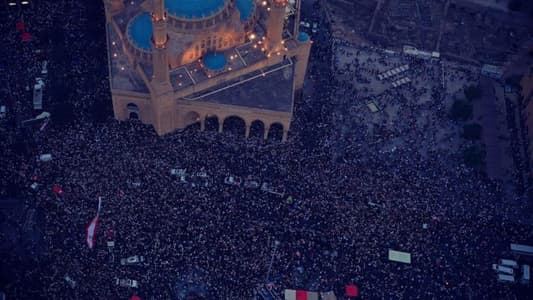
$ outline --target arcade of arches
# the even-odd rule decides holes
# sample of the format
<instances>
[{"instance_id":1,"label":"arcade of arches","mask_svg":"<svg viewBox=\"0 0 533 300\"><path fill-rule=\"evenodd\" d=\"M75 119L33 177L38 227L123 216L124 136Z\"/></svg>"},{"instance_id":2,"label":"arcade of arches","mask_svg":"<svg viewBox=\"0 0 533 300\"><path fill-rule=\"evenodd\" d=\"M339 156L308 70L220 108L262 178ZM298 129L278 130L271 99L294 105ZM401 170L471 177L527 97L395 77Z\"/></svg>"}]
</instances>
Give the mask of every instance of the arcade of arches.
<instances>
[{"instance_id":1,"label":"arcade of arches","mask_svg":"<svg viewBox=\"0 0 533 300\"><path fill-rule=\"evenodd\" d=\"M274 122L266 123L265 121L257 119L250 122L238 116L234 115L227 116L222 119L213 114L208 114L203 117L201 117L199 113L192 111L185 114L185 124L187 124L186 128L191 129L197 129L201 131L216 131L220 133L227 133L238 136L242 136L262 139L266 140L267 139L285 141L287 138L287 130L281 122Z\"/></svg>"}]
</instances>

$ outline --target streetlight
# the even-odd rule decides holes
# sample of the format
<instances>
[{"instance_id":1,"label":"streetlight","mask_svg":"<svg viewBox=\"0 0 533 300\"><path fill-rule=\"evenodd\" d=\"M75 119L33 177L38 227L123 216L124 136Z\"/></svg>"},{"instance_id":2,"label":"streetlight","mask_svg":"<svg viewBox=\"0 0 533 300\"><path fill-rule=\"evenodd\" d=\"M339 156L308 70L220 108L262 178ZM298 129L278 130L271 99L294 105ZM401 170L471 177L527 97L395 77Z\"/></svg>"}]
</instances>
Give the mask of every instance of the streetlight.
<instances>
[{"instance_id":1,"label":"streetlight","mask_svg":"<svg viewBox=\"0 0 533 300\"><path fill-rule=\"evenodd\" d=\"M275 239L273 246L273 248L271 258L269 265L268 270L266 277L265 282L267 282L270 276L270 273L272 268L273 262L276 252L277 248L280 244L280 242L276 240Z\"/></svg>"}]
</instances>

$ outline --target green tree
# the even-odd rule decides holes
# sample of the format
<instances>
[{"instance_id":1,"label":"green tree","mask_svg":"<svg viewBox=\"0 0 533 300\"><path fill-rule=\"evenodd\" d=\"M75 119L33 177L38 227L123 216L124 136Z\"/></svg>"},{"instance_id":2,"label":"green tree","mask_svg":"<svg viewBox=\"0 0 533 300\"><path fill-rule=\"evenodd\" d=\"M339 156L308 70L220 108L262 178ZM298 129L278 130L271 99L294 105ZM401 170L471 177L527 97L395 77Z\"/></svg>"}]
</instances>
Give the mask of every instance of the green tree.
<instances>
[{"instance_id":1,"label":"green tree","mask_svg":"<svg viewBox=\"0 0 533 300\"><path fill-rule=\"evenodd\" d=\"M482 167L485 163L486 151L479 145L473 145L468 147L463 150L463 155L464 163L468 166L475 168Z\"/></svg>"},{"instance_id":2,"label":"green tree","mask_svg":"<svg viewBox=\"0 0 533 300\"><path fill-rule=\"evenodd\" d=\"M465 121L471 118L472 118L473 112L473 108L471 103L465 100L462 100L456 99L452 105L450 112L450 117L454 120Z\"/></svg>"},{"instance_id":3,"label":"green tree","mask_svg":"<svg viewBox=\"0 0 533 300\"><path fill-rule=\"evenodd\" d=\"M463 126L463 130L462 137L466 139L473 140L477 140L481 138L482 128L481 124L475 123L469 123L471 124L466 124Z\"/></svg>"}]
</instances>

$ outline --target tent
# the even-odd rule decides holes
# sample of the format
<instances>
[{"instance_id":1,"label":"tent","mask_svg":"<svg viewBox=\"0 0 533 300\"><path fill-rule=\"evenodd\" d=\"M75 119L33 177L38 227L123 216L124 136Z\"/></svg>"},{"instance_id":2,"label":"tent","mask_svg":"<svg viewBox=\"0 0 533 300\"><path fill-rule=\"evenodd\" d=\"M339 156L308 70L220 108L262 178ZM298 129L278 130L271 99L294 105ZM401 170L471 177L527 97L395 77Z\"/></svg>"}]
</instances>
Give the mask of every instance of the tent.
<instances>
[{"instance_id":1,"label":"tent","mask_svg":"<svg viewBox=\"0 0 533 300\"><path fill-rule=\"evenodd\" d=\"M348 297L358 297L359 293L358 285L350 284L345 286L345 296Z\"/></svg>"},{"instance_id":2,"label":"tent","mask_svg":"<svg viewBox=\"0 0 533 300\"><path fill-rule=\"evenodd\" d=\"M388 256L389 260L392 261L404 263L409 264L411 264L411 254L406 252L397 251L395 250L389 249Z\"/></svg>"},{"instance_id":3,"label":"tent","mask_svg":"<svg viewBox=\"0 0 533 300\"><path fill-rule=\"evenodd\" d=\"M284 291L285 299L286 300L318 300L318 293L301 290L293 290L287 289Z\"/></svg>"}]
</instances>

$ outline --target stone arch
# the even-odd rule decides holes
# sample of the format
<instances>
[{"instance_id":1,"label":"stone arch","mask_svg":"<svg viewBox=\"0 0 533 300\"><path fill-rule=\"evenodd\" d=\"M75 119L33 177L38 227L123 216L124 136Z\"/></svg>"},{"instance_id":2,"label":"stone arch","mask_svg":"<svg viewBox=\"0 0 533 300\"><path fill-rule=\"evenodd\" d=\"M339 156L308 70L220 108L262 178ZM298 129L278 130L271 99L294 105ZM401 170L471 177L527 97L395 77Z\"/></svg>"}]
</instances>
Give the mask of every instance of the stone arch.
<instances>
[{"instance_id":1,"label":"stone arch","mask_svg":"<svg viewBox=\"0 0 533 300\"><path fill-rule=\"evenodd\" d=\"M264 139L265 131L265 124L263 121L259 120L255 120L251 122L249 132L249 137Z\"/></svg>"},{"instance_id":2,"label":"stone arch","mask_svg":"<svg viewBox=\"0 0 533 300\"><path fill-rule=\"evenodd\" d=\"M139 118L139 116L137 112L130 111L129 114L129 119L132 120L138 120Z\"/></svg>"},{"instance_id":3,"label":"stone arch","mask_svg":"<svg viewBox=\"0 0 533 300\"><path fill-rule=\"evenodd\" d=\"M284 125L279 122L275 122L270 125L267 138L270 140L279 141L283 141Z\"/></svg>"},{"instance_id":4,"label":"stone arch","mask_svg":"<svg viewBox=\"0 0 533 300\"><path fill-rule=\"evenodd\" d=\"M184 120L185 128L187 129L200 130L201 128L201 119L199 113L198 113L194 111L191 111L185 114Z\"/></svg>"},{"instance_id":5,"label":"stone arch","mask_svg":"<svg viewBox=\"0 0 533 300\"><path fill-rule=\"evenodd\" d=\"M246 123L244 119L238 116L234 115L224 118L222 129L223 132L228 133L235 135L245 136L246 128Z\"/></svg>"},{"instance_id":6,"label":"stone arch","mask_svg":"<svg viewBox=\"0 0 533 300\"><path fill-rule=\"evenodd\" d=\"M187 126L200 122L201 118L200 119L200 114L195 111L191 111L185 114L184 121L185 126Z\"/></svg>"},{"instance_id":7,"label":"stone arch","mask_svg":"<svg viewBox=\"0 0 533 300\"><path fill-rule=\"evenodd\" d=\"M126 107L127 107L128 114L128 118L131 119L139 119L140 117L139 108L137 104L133 103L128 103Z\"/></svg>"},{"instance_id":8,"label":"stone arch","mask_svg":"<svg viewBox=\"0 0 533 300\"><path fill-rule=\"evenodd\" d=\"M218 117L217 115L207 114L205 118L204 124L205 131L215 131L215 132L219 131L220 126L220 122Z\"/></svg>"}]
</instances>

